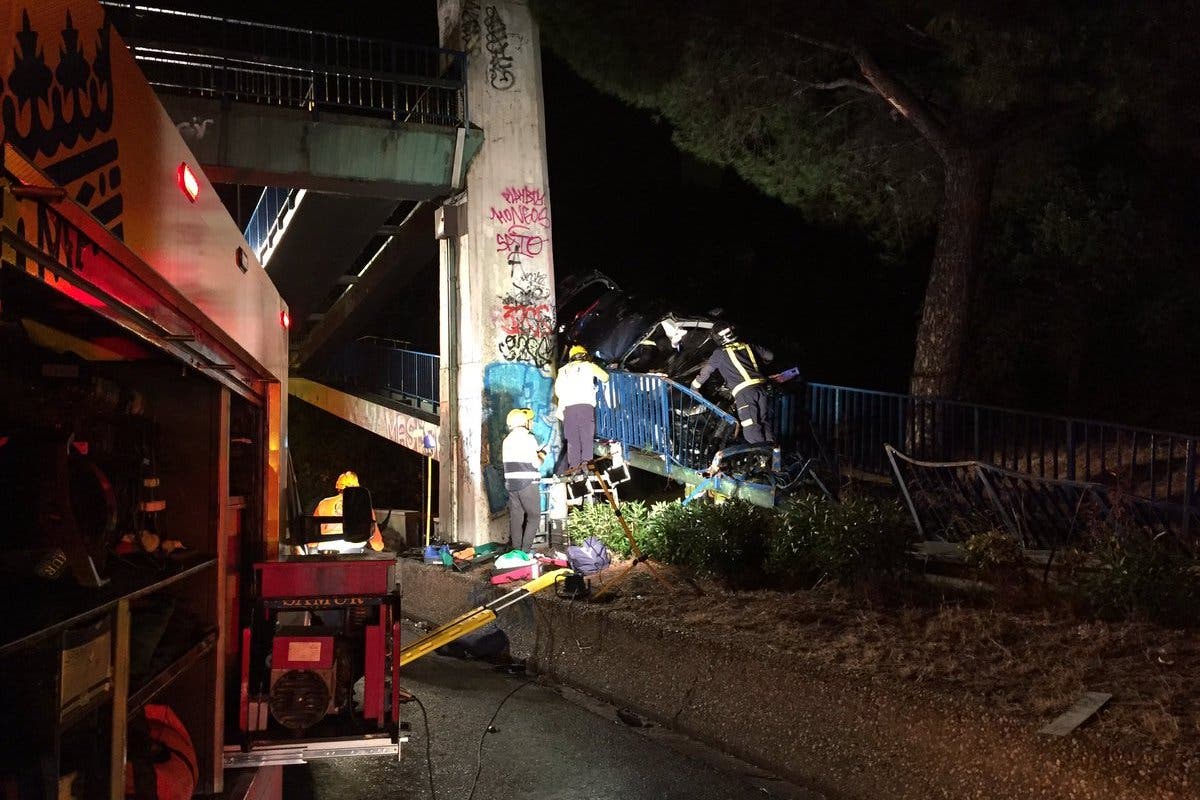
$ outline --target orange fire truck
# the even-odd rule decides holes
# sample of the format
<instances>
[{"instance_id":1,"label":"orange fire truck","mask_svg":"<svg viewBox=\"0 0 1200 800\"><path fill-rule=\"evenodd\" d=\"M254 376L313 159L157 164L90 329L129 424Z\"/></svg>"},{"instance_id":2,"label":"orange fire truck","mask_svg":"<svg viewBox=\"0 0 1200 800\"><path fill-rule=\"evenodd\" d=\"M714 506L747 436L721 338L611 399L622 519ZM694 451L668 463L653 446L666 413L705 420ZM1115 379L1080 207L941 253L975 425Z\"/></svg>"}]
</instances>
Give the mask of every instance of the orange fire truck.
<instances>
[{"instance_id":1,"label":"orange fire truck","mask_svg":"<svg viewBox=\"0 0 1200 800\"><path fill-rule=\"evenodd\" d=\"M91 0L6 0L0 6L0 477L4 511L0 529L0 708L4 709L5 747L0 750L0 798L126 797L146 763L166 708L191 743L181 760L197 794L276 798L281 790L278 765L226 770L229 750L247 750L244 697L241 643L251 615L256 563L276 560L282 526L281 482L286 433L287 309L98 3Z\"/></svg>"}]
</instances>

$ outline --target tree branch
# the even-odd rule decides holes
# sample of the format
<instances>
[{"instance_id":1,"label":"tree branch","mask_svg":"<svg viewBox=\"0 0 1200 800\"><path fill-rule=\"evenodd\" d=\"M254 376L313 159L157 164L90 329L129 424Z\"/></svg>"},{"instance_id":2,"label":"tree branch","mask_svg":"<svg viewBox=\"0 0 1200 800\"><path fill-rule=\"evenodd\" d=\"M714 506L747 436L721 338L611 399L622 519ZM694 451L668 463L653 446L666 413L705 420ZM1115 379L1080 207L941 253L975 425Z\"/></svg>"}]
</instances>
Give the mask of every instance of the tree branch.
<instances>
[{"instance_id":1,"label":"tree branch","mask_svg":"<svg viewBox=\"0 0 1200 800\"><path fill-rule=\"evenodd\" d=\"M940 119L938 114L901 81L879 65L869 51L860 46L853 46L849 51L867 82L928 141L943 159L956 143L957 135L956 131Z\"/></svg>"},{"instance_id":2,"label":"tree branch","mask_svg":"<svg viewBox=\"0 0 1200 800\"><path fill-rule=\"evenodd\" d=\"M841 53L845 54L850 52L849 48L834 42L818 39L792 31L779 31L784 35L797 41L832 52Z\"/></svg>"},{"instance_id":3,"label":"tree branch","mask_svg":"<svg viewBox=\"0 0 1200 800\"><path fill-rule=\"evenodd\" d=\"M874 95L879 94L872 86L863 82L849 78L842 78L824 82L806 81L785 73L780 73L780 75L800 87L800 92L810 89L823 90L829 91L848 88Z\"/></svg>"}]
</instances>

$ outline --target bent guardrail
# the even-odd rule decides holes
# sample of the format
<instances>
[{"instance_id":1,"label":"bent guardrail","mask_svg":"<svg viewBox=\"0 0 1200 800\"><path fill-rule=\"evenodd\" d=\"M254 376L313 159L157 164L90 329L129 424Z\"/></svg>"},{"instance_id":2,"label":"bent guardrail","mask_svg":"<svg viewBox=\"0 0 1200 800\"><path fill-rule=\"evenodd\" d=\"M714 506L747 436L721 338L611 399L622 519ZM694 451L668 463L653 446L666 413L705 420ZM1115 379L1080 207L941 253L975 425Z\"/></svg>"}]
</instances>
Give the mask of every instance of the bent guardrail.
<instances>
[{"instance_id":1,"label":"bent guardrail","mask_svg":"<svg viewBox=\"0 0 1200 800\"><path fill-rule=\"evenodd\" d=\"M714 453L731 443L737 435L737 420L690 389L667 378L653 375L613 372L608 383L599 387L596 420L597 437L621 441L625 446L656 454L675 464L698 471L709 466Z\"/></svg>"},{"instance_id":2,"label":"bent guardrail","mask_svg":"<svg viewBox=\"0 0 1200 800\"><path fill-rule=\"evenodd\" d=\"M1045 479L1078 481L1108 485L1149 500L1192 506L1195 500L1197 437L1189 435L1076 418L1039 414L963 402L813 383L807 386L807 409L793 408L791 414L803 413L810 416L815 433L837 457L843 468L884 476L892 473L883 446L890 444L919 460L945 462L971 460Z\"/></svg>"}]
</instances>

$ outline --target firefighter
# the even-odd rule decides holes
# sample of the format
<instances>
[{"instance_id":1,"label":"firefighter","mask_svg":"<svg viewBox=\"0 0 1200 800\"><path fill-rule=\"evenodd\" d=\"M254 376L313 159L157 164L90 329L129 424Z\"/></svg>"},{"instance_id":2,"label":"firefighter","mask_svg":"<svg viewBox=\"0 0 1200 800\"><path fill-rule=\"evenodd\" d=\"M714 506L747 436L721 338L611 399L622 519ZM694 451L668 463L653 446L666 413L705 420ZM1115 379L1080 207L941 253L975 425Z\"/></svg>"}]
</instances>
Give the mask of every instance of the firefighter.
<instances>
[{"instance_id":1,"label":"firefighter","mask_svg":"<svg viewBox=\"0 0 1200 800\"><path fill-rule=\"evenodd\" d=\"M342 493L345 488L360 486L358 476L353 471L346 471L337 477L335 487L337 494L323 499L319 502L314 513L315 517L330 516L339 517L343 515ZM362 552L366 549L362 543L346 542L340 538L343 532L342 523L321 523L321 535L331 537L330 541L322 541L315 549L322 550L335 550L342 553ZM366 544L373 550L381 552L384 548L384 543L378 525L374 524L371 536Z\"/></svg>"},{"instance_id":2,"label":"firefighter","mask_svg":"<svg viewBox=\"0 0 1200 800\"><path fill-rule=\"evenodd\" d=\"M771 423L770 402L766 379L761 371L760 362L773 360L773 354L763 347L742 342L733 326L727 325L716 330L713 335L719 347L709 358L690 386L697 392L714 372L718 372L733 396L743 439L749 444L774 443L775 438Z\"/></svg>"},{"instance_id":3,"label":"firefighter","mask_svg":"<svg viewBox=\"0 0 1200 800\"><path fill-rule=\"evenodd\" d=\"M544 449L540 448L531 430L533 411L528 408L515 408L507 414L506 423L509 431L502 444L505 485L509 494L510 532L511 547L531 553L540 518L541 508L539 486L540 468L545 455Z\"/></svg>"},{"instance_id":4,"label":"firefighter","mask_svg":"<svg viewBox=\"0 0 1200 800\"><path fill-rule=\"evenodd\" d=\"M609 377L607 372L591 361L585 348L574 344L569 351L569 362L559 369L554 386L559 417L563 422L567 454L567 470L573 469L592 459L595 433L596 382L607 382Z\"/></svg>"}]
</instances>

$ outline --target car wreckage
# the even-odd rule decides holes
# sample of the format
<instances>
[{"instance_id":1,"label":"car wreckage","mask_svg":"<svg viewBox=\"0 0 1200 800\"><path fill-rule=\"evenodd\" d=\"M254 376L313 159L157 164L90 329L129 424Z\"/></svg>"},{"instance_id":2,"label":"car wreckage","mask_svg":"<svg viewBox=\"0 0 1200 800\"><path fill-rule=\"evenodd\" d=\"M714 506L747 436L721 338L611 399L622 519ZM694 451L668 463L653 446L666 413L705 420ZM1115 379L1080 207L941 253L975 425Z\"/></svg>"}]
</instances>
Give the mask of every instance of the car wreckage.
<instances>
[{"instance_id":1,"label":"car wreckage","mask_svg":"<svg viewBox=\"0 0 1200 800\"><path fill-rule=\"evenodd\" d=\"M612 371L657 375L671 380L684 401L671 411L675 437L710 442L709 446L678 454L681 465L706 477L721 475L737 481L769 485L778 499L800 490L815 489L832 497L834 468L811 427L805 406L806 389L799 368L793 367L772 375L779 445L747 445L740 441L736 424L703 412L709 403L732 417L735 405L728 386L707 387L704 398L687 388L717 347L712 335L714 328L727 323L719 309L695 315L676 310L661 301L629 294L603 272L595 271L566 276L558 285L560 363L566 360L567 347L581 344L596 361ZM703 436L697 436L697 428L705 428Z\"/></svg>"}]
</instances>

